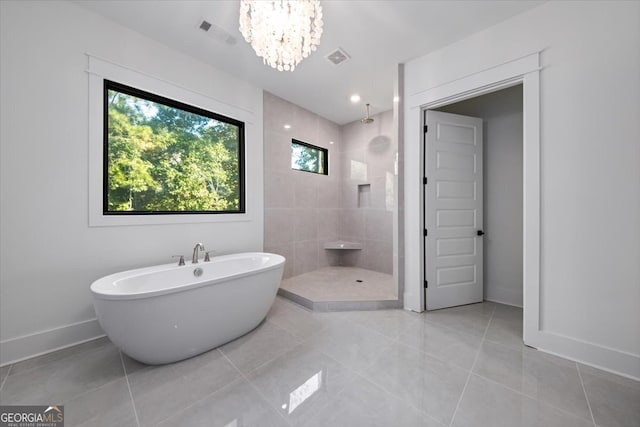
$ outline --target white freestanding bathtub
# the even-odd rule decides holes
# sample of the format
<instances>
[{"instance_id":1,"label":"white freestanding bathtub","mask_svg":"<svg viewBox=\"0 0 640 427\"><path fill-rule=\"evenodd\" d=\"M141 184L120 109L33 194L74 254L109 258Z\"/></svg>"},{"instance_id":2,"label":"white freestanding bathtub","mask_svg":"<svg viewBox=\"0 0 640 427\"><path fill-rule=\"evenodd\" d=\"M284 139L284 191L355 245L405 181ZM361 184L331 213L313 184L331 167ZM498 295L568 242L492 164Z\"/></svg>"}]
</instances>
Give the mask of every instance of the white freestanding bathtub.
<instances>
[{"instance_id":1,"label":"white freestanding bathtub","mask_svg":"<svg viewBox=\"0 0 640 427\"><path fill-rule=\"evenodd\" d=\"M242 253L211 258L212 262L203 262L181 266L170 264L130 270L103 277L91 285L96 313L101 326L113 343L132 358L147 364L164 364L188 358L222 345L254 329L265 317L273 302L281 280L285 258L279 255L266 253Z\"/></svg>"}]
</instances>

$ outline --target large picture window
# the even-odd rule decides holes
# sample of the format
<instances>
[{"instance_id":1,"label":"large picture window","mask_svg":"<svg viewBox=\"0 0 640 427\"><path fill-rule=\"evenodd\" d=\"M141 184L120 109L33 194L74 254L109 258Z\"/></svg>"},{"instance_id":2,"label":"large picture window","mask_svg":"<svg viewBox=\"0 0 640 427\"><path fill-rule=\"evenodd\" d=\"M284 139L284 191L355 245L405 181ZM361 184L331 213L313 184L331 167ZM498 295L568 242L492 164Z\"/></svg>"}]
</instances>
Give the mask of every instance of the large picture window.
<instances>
[{"instance_id":1,"label":"large picture window","mask_svg":"<svg viewBox=\"0 0 640 427\"><path fill-rule=\"evenodd\" d=\"M215 113L104 79L104 126L103 213L107 215L245 213L244 188L244 123Z\"/></svg>"}]
</instances>

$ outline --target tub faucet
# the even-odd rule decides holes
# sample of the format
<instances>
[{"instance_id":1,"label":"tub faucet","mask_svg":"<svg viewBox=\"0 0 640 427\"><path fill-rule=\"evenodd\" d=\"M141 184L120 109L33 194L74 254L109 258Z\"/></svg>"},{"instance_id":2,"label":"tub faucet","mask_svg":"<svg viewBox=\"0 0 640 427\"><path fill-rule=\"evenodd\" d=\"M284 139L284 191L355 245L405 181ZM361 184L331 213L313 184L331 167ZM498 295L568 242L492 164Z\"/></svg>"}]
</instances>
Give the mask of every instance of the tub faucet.
<instances>
[{"instance_id":1,"label":"tub faucet","mask_svg":"<svg viewBox=\"0 0 640 427\"><path fill-rule=\"evenodd\" d=\"M193 264L198 263L198 258L199 250L205 250L205 248L203 244L201 243L196 243L196 244L193 251L192 262Z\"/></svg>"}]
</instances>

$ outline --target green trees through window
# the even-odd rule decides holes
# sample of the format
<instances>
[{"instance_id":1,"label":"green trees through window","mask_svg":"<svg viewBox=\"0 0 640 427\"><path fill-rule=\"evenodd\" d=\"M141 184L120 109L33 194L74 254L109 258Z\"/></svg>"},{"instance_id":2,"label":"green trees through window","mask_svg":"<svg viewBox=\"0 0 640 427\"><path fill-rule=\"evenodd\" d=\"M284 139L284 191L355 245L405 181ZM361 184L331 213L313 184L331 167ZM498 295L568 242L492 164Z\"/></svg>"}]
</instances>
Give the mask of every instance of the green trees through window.
<instances>
[{"instance_id":1,"label":"green trees through window","mask_svg":"<svg viewBox=\"0 0 640 427\"><path fill-rule=\"evenodd\" d=\"M244 123L226 117L116 83L105 80L104 181L104 214L225 213L244 213L244 188L243 165Z\"/></svg>"},{"instance_id":2,"label":"green trees through window","mask_svg":"<svg viewBox=\"0 0 640 427\"><path fill-rule=\"evenodd\" d=\"M291 146L291 165L292 169L321 174L328 175L328 150L324 148L318 147L293 139Z\"/></svg>"}]
</instances>

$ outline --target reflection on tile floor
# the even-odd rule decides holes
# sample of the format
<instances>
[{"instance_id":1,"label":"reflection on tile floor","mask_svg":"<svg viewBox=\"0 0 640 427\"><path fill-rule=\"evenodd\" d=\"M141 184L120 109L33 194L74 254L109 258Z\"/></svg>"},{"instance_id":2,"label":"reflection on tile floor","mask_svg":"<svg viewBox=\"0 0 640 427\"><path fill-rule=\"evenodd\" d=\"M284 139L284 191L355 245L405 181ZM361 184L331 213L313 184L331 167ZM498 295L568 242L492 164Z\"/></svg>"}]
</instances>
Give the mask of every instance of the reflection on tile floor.
<instances>
[{"instance_id":1,"label":"reflection on tile floor","mask_svg":"<svg viewBox=\"0 0 640 427\"><path fill-rule=\"evenodd\" d=\"M395 300L397 300L397 290L391 275L354 267L337 267L326 267L283 280L280 288L314 302L337 301Z\"/></svg>"},{"instance_id":2,"label":"reflection on tile floor","mask_svg":"<svg viewBox=\"0 0 640 427\"><path fill-rule=\"evenodd\" d=\"M422 314L398 310L323 313L309 311L283 298L277 298L265 322L242 338L192 359L164 366L145 366L122 354L105 338L0 369L0 404L65 404L66 426L217 426L224 427L275 426L472 426L557 426L640 427L640 383L524 347L521 341L522 310L488 302Z\"/></svg>"}]
</instances>

